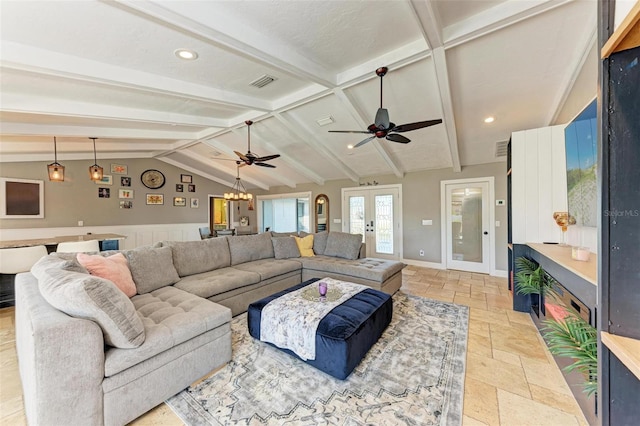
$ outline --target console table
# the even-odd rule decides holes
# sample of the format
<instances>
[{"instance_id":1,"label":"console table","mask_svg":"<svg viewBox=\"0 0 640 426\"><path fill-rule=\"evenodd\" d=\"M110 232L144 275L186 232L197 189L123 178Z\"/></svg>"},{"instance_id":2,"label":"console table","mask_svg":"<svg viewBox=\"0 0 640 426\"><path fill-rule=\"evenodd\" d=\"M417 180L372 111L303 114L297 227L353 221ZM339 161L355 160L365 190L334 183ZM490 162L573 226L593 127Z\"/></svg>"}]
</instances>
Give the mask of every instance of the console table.
<instances>
[{"instance_id":1,"label":"console table","mask_svg":"<svg viewBox=\"0 0 640 426\"><path fill-rule=\"evenodd\" d=\"M62 242L85 241L97 240L100 242L107 240L122 240L126 238L126 236L117 234L83 234L81 235L62 236L52 237L48 237L37 239L12 240L0 241L0 249L9 248L14 248L34 246L43 245L47 246L49 251Z\"/></svg>"}]
</instances>

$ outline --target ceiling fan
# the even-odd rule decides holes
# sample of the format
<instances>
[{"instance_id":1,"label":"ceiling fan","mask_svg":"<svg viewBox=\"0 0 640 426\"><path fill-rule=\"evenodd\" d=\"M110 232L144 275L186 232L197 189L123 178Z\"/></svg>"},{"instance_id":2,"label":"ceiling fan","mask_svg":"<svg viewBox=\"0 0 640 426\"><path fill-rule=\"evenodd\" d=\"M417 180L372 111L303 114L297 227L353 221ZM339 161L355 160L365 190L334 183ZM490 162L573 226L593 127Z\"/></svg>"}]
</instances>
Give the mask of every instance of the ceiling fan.
<instances>
[{"instance_id":1,"label":"ceiling fan","mask_svg":"<svg viewBox=\"0 0 640 426\"><path fill-rule=\"evenodd\" d=\"M251 152L250 139L250 126L254 123L248 119L245 123L248 127L248 150L246 154L243 154L238 151L233 151L240 159L245 165L254 165L271 168L276 168L276 166L267 163L265 162L280 157L280 154L270 155L261 157Z\"/></svg>"},{"instance_id":2,"label":"ceiling fan","mask_svg":"<svg viewBox=\"0 0 640 426\"><path fill-rule=\"evenodd\" d=\"M373 134L354 146L356 148L365 144L375 138L385 138L391 141L406 144L412 141L399 133L420 129L442 123L441 119L432 120L396 125L390 121L388 110L382 107L383 83L383 78L388 71L388 67L381 67L376 70L376 75L380 77L380 107L377 111L375 118L374 124L369 125L366 131L353 131L331 130L328 132L341 133L356 133Z\"/></svg>"}]
</instances>

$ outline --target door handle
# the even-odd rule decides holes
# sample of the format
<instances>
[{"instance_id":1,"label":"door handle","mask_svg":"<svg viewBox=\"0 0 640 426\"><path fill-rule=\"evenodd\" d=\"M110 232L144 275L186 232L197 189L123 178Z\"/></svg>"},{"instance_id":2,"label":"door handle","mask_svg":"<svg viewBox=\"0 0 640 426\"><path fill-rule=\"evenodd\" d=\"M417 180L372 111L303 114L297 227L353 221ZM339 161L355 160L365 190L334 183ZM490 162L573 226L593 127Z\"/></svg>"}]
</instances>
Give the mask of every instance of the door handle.
<instances>
[{"instance_id":1,"label":"door handle","mask_svg":"<svg viewBox=\"0 0 640 426\"><path fill-rule=\"evenodd\" d=\"M484 235L488 235L488 232L486 231L483 232Z\"/></svg>"}]
</instances>

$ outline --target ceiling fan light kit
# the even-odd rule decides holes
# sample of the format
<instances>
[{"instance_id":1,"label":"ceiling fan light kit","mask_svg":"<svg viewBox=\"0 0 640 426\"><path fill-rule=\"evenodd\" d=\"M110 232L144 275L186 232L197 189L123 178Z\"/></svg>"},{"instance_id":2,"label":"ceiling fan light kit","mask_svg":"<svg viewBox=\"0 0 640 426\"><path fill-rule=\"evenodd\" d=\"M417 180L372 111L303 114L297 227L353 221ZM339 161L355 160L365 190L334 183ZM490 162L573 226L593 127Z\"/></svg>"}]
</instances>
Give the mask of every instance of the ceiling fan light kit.
<instances>
[{"instance_id":1,"label":"ceiling fan light kit","mask_svg":"<svg viewBox=\"0 0 640 426\"><path fill-rule=\"evenodd\" d=\"M354 131L332 130L328 132L337 133L355 133L372 134L352 147L355 148L359 147L369 142L375 138L384 138L390 141L406 144L412 141L399 133L406 132L432 126L438 124L443 123L441 119L430 120L399 125L396 126L395 123L390 122L388 110L383 107L383 78L388 71L388 67L380 67L375 71L380 80L380 106L376 113L375 119L373 124L369 125L366 131Z\"/></svg>"}]
</instances>

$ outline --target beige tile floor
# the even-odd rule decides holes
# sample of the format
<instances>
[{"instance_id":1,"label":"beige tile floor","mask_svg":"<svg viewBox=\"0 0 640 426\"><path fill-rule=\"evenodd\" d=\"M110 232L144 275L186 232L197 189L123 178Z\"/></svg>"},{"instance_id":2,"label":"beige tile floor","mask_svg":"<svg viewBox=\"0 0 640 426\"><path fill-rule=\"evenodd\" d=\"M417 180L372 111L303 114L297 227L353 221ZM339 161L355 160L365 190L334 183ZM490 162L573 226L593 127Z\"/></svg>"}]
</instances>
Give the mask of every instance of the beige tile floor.
<instances>
[{"instance_id":1,"label":"beige tile floor","mask_svg":"<svg viewBox=\"0 0 640 426\"><path fill-rule=\"evenodd\" d=\"M488 425L543 425L548 426L587 425L586 421L555 363L548 352L529 315L513 311L506 279L455 271L445 271L409 266L403 272L402 292L470 306L469 334L464 397L463 426ZM21 389L15 349L14 308L0 309L0 425L25 425ZM164 403L134 421L133 425L181 425L180 421Z\"/></svg>"}]
</instances>

